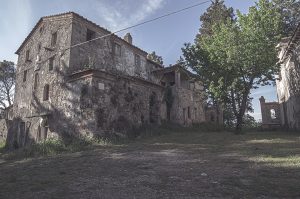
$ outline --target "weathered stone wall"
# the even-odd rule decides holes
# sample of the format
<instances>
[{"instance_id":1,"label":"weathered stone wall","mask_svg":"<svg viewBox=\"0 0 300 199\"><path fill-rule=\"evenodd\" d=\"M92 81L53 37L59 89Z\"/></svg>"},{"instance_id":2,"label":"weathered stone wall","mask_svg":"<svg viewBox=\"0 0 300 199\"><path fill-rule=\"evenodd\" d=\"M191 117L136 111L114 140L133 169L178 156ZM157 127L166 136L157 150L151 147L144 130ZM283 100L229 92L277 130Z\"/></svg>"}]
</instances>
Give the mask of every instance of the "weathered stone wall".
<instances>
[{"instance_id":1,"label":"weathered stone wall","mask_svg":"<svg viewBox=\"0 0 300 199\"><path fill-rule=\"evenodd\" d=\"M171 121L175 122L182 125L189 126L193 124L205 122L205 114L203 104L204 106L202 92L183 88L174 86L172 89L172 93L174 93L174 100L173 105L171 111Z\"/></svg>"},{"instance_id":2,"label":"weathered stone wall","mask_svg":"<svg viewBox=\"0 0 300 199\"><path fill-rule=\"evenodd\" d=\"M116 73L120 73L124 75L133 76L139 77L148 80L153 80L151 73L156 66L152 64L147 61L147 53L134 46L114 35L103 38L75 47L71 49L70 71L76 71L81 70L84 68L90 68L104 70L110 72ZM87 41L87 31L93 31L94 33L93 38L97 38L111 33L106 30L96 25L97 24L90 23L83 19L75 16L73 20L72 39L72 46ZM135 57L137 54L140 58L140 65L135 64ZM119 50L116 49L116 44L121 49Z\"/></svg>"},{"instance_id":3,"label":"weathered stone wall","mask_svg":"<svg viewBox=\"0 0 300 199\"><path fill-rule=\"evenodd\" d=\"M158 124L167 119L166 106L164 95L165 90L160 81L162 77L161 73L152 73L161 68L160 66L147 60L147 53L114 35L78 46L68 47L87 40L87 30L94 32L93 38L105 35L110 32L75 14L69 12L68 14L46 17L41 20L34 29L29 38L19 51L14 107L14 118L11 126L8 130L8 146L16 148L53 137L59 137L63 139L73 136L88 135L110 136L117 133L128 134L130 137L130 130L149 123ZM171 113L171 121L186 125L205 121L204 105L201 86L195 82L190 85L190 80L185 71L185 78L180 87L180 73L176 73L176 86L173 91L174 101ZM51 39L56 31L57 43L51 46ZM120 54L115 53L116 44L120 47ZM136 64L136 55L140 56L140 64ZM26 50L30 51L28 59L26 61Z\"/></svg>"},{"instance_id":4,"label":"weathered stone wall","mask_svg":"<svg viewBox=\"0 0 300 199\"><path fill-rule=\"evenodd\" d=\"M299 130L300 128L300 44L295 45L295 49L290 52L291 53L284 54L286 51L288 41L281 44L282 50L279 57L283 62L281 66L279 78L276 82L278 99L280 104L280 108L282 115L281 122L282 126L284 126L290 129Z\"/></svg>"},{"instance_id":5,"label":"weathered stone wall","mask_svg":"<svg viewBox=\"0 0 300 199\"><path fill-rule=\"evenodd\" d=\"M281 127L281 113L280 106L278 102L265 102L265 98L261 96L260 100L262 119L262 127L265 129L272 129Z\"/></svg>"},{"instance_id":6,"label":"weathered stone wall","mask_svg":"<svg viewBox=\"0 0 300 199\"><path fill-rule=\"evenodd\" d=\"M41 140L47 135L48 131L46 126L42 125L49 114L57 110L62 111L61 98L65 91L64 83L66 79L66 75L65 71L69 64L69 51L62 51L66 46L70 46L72 25L71 15L66 15L62 16L46 18L42 20L34 31L29 39L19 53L17 68L16 82L14 103L13 114L15 118L20 118L21 121L15 119L14 125L17 125L16 130L11 131L11 139L21 138L16 141L24 140L24 142L19 144L21 146L27 144L25 141L36 141ZM49 85L49 99L44 100L44 91L46 85ZM52 34L57 32L57 41L55 45L51 46L51 42ZM53 58L53 68L50 67L50 59ZM26 61L26 53L29 49L29 57ZM14 141L10 141L12 145Z\"/></svg>"},{"instance_id":7,"label":"weathered stone wall","mask_svg":"<svg viewBox=\"0 0 300 199\"><path fill-rule=\"evenodd\" d=\"M5 119L0 119L0 142L6 141L8 129L9 127L8 125L9 121Z\"/></svg>"},{"instance_id":8,"label":"weathered stone wall","mask_svg":"<svg viewBox=\"0 0 300 199\"><path fill-rule=\"evenodd\" d=\"M117 76L111 73L93 70L89 71L84 71L75 75L75 79L70 81L68 84L71 89L69 90L74 90L75 96L71 92L70 94L72 101L69 105L68 111L64 112L71 122L77 127L73 130L81 134L90 135L97 134L101 136L106 136L114 132L125 134L128 130L150 123L158 124L161 122L160 115L160 111L162 100L163 88L150 82L146 82L146 81L125 76ZM89 77L85 77L87 74Z\"/></svg>"}]
</instances>

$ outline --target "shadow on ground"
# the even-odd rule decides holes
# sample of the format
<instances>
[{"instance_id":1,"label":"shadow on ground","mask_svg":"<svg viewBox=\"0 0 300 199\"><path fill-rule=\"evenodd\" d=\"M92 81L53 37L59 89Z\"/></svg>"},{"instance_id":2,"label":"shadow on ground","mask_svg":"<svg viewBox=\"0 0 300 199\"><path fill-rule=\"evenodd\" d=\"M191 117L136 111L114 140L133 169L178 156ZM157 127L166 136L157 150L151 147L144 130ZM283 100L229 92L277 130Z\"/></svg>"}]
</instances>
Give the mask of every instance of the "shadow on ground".
<instances>
[{"instance_id":1,"label":"shadow on ground","mask_svg":"<svg viewBox=\"0 0 300 199\"><path fill-rule=\"evenodd\" d=\"M185 132L178 132L147 139L142 139L132 143L123 145L114 145L98 147L88 151L59 155L51 157L16 161L9 161L1 160L0 165L0 198L295 198L300 197L299 187L300 181L300 164L299 160L300 144L300 135L276 132L252 133L244 135L235 135L223 132L213 133Z\"/></svg>"}]
</instances>

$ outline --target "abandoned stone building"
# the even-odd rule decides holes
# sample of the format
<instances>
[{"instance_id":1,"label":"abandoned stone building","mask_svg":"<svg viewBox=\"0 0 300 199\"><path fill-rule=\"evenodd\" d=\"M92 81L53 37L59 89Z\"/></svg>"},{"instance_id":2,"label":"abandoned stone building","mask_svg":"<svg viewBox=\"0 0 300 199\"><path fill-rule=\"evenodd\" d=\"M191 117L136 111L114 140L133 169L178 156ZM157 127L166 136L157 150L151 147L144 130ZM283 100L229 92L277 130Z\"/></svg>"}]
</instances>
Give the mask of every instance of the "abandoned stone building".
<instances>
[{"instance_id":1,"label":"abandoned stone building","mask_svg":"<svg viewBox=\"0 0 300 199\"><path fill-rule=\"evenodd\" d=\"M51 137L74 135L101 136L106 136L115 132L119 133L125 133L130 129L139 127L145 124L161 124L164 120L184 125L190 125L194 123L201 123L207 120L205 112L206 100L201 81L192 73L178 65L166 68L146 58L148 53L133 45L131 34L126 34L123 39L74 12L70 12L41 18L16 52L19 56L18 61L14 103L13 110L14 120L8 134L7 144L12 145L16 143L21 147L33 141L39 141ZM209 118L216 112L211 111Z\"/></svg>"},{"instance_id":2,"label":"abandoned stone building","mask_svg":"<svg viewBox=\"0 0 300 199\"><path fill-rule=\"evenodd\" d=\"M274 102L272 104L264 103L263 104L261 99L262 109L262 119L263 125L268 125L272 121L273 125L278 124L282 127L292 130L300 130L300 23L297 28L292 37L284 38L278 47L280 48L279 57L281 63L280 72L277 80L276 81L278 103ZM270 119L272 115L273 119L271 120Z\"/></svg>"}]
</instances>

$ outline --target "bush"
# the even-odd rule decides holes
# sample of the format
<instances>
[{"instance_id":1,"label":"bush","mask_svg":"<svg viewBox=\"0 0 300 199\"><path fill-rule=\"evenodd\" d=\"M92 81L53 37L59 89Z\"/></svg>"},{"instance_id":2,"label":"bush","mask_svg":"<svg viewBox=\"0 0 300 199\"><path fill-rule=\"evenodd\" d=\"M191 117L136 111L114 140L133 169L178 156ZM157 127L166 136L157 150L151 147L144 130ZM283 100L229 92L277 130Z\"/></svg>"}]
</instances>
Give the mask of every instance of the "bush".
<instances>
[{"instance_id":1,"label":"bush","mask_svg":"<svg viewBox=\"0 0 300 199\"><path fill-rule=\"evenodd\" d=\"M10 159L19 159L44 156L48 156L60 154L68 152L76 152L91 149L93 145L94 146L99 145L105 145L109 144L109 142L105 140L92 138L82 137L80 138L73 138L68 140L56 139L48 139L42 142L33 144L7 153L6 155L5 153L5 158Z\"/></svg>"}]
</instances>

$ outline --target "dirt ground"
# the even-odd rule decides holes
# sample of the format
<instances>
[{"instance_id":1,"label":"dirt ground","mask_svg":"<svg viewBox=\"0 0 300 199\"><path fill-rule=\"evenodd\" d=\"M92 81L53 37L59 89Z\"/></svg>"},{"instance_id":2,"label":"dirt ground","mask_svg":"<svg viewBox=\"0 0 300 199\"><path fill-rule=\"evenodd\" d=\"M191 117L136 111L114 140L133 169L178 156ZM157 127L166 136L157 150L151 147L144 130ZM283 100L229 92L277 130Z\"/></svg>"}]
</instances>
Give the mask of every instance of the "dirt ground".
<instances>
[{"instance_id":1,"label":"dirt ground","mask_svg":"<svg viewBox=\"0 0 300 199\"><path fill-rule=\"evenodd\" d=\"M0 198L44 199L57 198L122 198L126 199L171 198L294 198L300 198L300 134L291 134L280 132L268 132L248 133L244 135L236 135L224 132L212 133L190 132L178 132L160 136L136 141L132 143L121 145L102 146L96 147L92 150L48 157L15 161L7 161L0 157Z\"/></svg>"}]
</instances>

